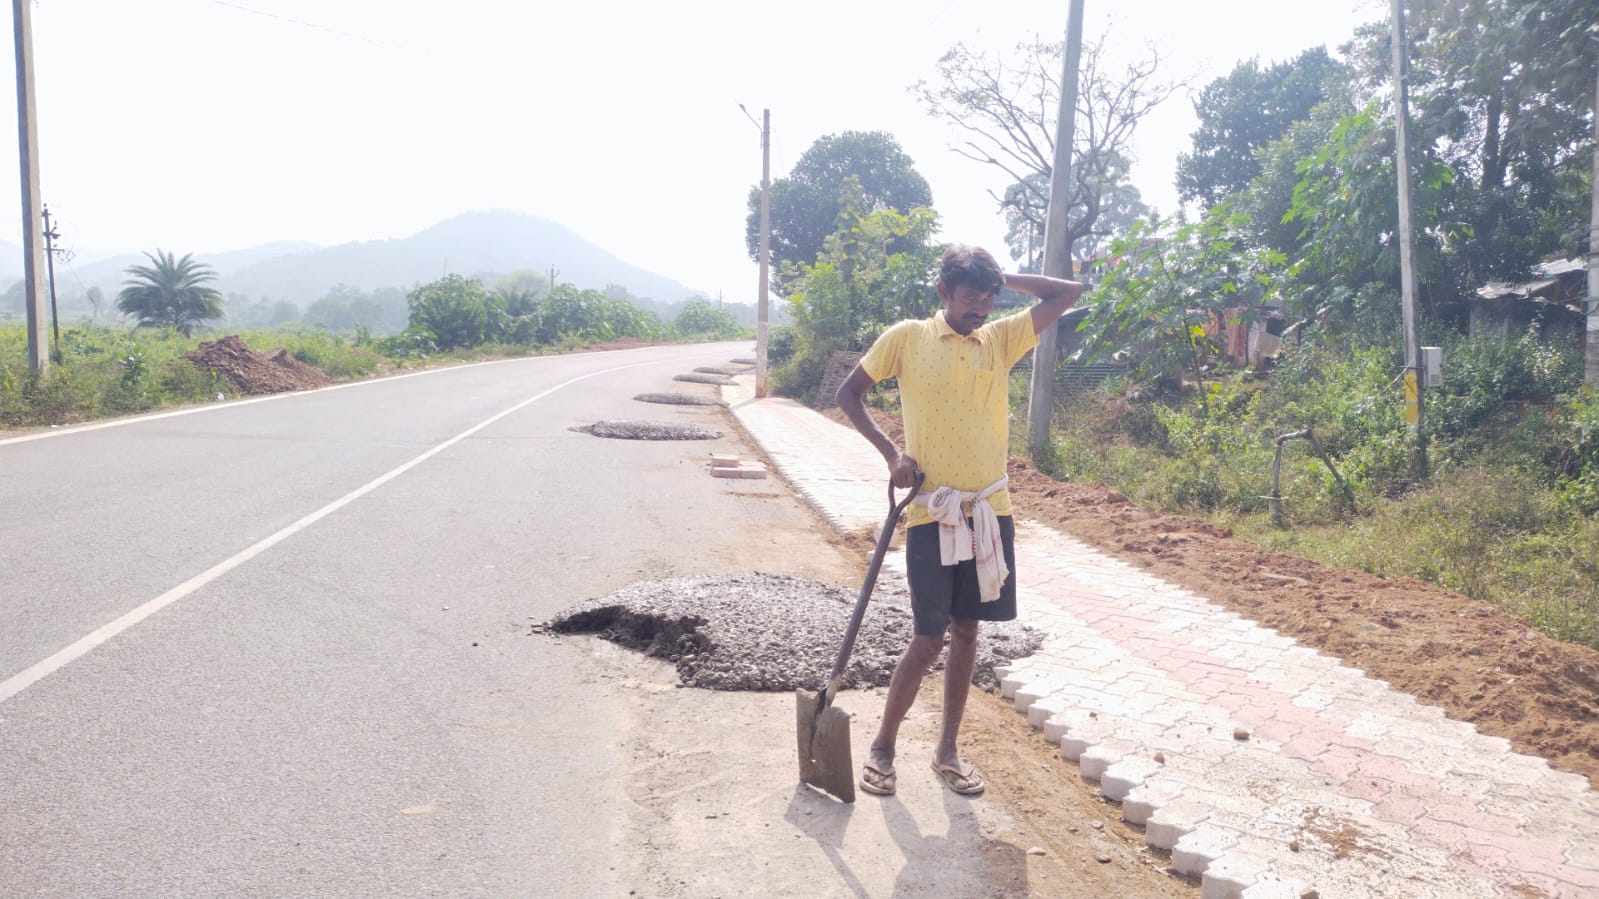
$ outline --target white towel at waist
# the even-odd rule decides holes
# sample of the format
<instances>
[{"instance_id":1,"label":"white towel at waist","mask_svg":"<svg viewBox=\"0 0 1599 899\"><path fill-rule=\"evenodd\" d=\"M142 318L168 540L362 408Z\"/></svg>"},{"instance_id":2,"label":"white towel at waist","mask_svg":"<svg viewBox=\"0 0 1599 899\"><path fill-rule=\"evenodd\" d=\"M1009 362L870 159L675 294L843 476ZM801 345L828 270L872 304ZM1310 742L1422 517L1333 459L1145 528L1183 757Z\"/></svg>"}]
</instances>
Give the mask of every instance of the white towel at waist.
<instances>
[{"instance_id":1,"label":"white towel at waist","mask_svg":"<svg viewBox=\"0 0 1599 899\"><path fill-rule=\"evenodd\" d=\"M975 558L981 602L989 602L998 599L1002 587L1010 572L1005 562L998 518L987 498L1008 486L1008 476L1002 476L999 480L977 492L963 492L947 486L917 496L915 502L926 507L931 517L939 526L941 564L947 566ZM972 520L970 527L963 507L970 503Z\"/></svg>"}]
</instances>

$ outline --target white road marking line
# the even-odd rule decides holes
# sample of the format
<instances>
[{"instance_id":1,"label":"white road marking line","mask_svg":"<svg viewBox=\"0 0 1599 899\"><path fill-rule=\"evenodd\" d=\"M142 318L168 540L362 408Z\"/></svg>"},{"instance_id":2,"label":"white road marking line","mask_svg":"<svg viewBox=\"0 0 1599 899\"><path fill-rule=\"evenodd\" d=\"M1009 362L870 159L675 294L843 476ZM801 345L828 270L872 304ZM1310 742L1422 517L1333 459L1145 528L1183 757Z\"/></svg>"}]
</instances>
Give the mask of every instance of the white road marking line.
<instances>
[{"instance_id":1,"label":"white road marking line","mask_svg":"<svg viewBox=\"0 0 1599 899\"><path fill-rule=\"evenodd\" d=\"M601 375L662 362L639 362L593 372L567 380L498 413L430 449L340 498L298 520L99 628L17 674L0 681L0 704L8 700L43 678L55 672L164 608L189 595L276 545L415 467L430 458L500 420L570 385Z\"/></svg>"}]
</instances>

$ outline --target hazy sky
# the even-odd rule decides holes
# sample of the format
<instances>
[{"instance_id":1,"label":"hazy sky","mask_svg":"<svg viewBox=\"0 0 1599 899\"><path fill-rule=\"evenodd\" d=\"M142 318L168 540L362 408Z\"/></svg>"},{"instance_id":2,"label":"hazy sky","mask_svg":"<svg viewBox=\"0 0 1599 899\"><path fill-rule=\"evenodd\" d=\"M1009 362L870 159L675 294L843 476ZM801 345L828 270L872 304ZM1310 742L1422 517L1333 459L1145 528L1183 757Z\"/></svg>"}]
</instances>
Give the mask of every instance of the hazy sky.
<instances>
[{"instance_id":1,"label":"hazy sky","mask_svg":"<svg viewBox=\"0 0 1599 899\"><path fill-rule=\"evenodd\" d=\"M951 132L924 112L908 91L956 41L999 52L1036 33L1053 40L1064 32L1067 3L1014 0L811 0L787 3L456 0L428 4L395 0L36 0L33 12L43 191L65 239L83 258L156 248L203 254L289 238L326 244L406 236L459 211L510 208L555 219L627 260L730 300L752 300L757 276L743 245L746 192L760 177L759 131L738 109L772 108L772 177L782 177L815 138L848 129L893 132L931 184L946 239L986 243L1009 268L1000 217L987 191L1006 186L999 171L950 153ZM1359 23L1386 17L1384 0L1086 0L1085 38L1109 31L1123 60L1159 51L1165 78L1189 80L1194 92L1244 58L1279 61L1322 42L1336 48ZM1148 202L1174 209L1173 166L1196 122L1190 98L1181 93L1140 126L1133 177ZM21 241L15 141L1 142L0 238ZM15 119L11 67L5 66L4 106Z\"/></svg>"}]
</instances>

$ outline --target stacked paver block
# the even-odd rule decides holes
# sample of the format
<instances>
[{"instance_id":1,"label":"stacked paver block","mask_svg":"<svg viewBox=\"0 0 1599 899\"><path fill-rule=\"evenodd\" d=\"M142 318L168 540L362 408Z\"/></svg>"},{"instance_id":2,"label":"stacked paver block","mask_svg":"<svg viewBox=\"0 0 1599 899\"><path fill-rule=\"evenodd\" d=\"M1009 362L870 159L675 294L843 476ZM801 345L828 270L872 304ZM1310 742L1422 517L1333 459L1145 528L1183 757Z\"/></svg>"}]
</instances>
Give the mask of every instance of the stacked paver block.
<instances>
[{"instance_id":1,"label":"stacked paver block","mask_svg":"<svg viewBox=\"0 0 1599 899\"><path fill-rule=\"evenodd\" d=\"M1513 753L1507 744L1306 647L1044 527L1023 522L1018 526L1017 555L1023 621L1048 635L1039 652L1000 671L1003 694L1111 797L1154 847L1171 853L1174 868L1198 877L1206 897L1269 899L1316 890L1322 897L1599 897L1599 799L1581 776L1552 771L1544 760ZM797 405L726 393L739 419L801 493L842 532L880 524L886 501L882 460L857 434Z\"/></svg>"}]
</instances>

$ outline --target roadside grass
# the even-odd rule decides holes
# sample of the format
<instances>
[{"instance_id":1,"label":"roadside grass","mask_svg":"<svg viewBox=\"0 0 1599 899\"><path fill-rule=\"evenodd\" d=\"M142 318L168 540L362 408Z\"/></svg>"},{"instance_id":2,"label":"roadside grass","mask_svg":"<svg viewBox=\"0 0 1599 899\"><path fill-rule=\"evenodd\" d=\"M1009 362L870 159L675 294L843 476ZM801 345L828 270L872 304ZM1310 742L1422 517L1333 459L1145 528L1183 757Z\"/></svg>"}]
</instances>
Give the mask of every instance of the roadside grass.
<instances>
[{"instance_id":1,"label":"roadside grass","mask_svg":"<svg viewBox=\"0 0 1599 899\"><path fill-rule=\"evenodd\" d=\"M227 381L195 368L183 356L201 343L235 333L251 349L264 353L280 347L337 381L359 380L404 370L441 365L572 352L585 348L586 342L570 336L553 345L493 343L444 352L410 336L374 338L360 332L351 337L296 323L266 329L213 330L186 338L174 330L78 324L61 329L61 359L52 365L48 376L40 380L28 370L25 324L0 321L0 429L62 425L133 414L232 397L235 391ZM720 338L713 335L673 335L673 342L687 343Z\"/></svg>"},{"instance_id":2,"label":"roadside grass","mask_svg":"<svg viewBox=\"0 0 1599 899\"><path fill-rule=\"evenodd\" d=\"M1107 485L1152 510L1195 517L1229 527L1241 539L1334 566L1426 581L1506 610L1554 638L1599 648L1599 525L1591 471L1576 480L1559 472L1574 467L1573 442L1559 403L1527 404L1432 444L1433 476L1427 483L1402 483L1395 473L1406 465L1404 442L1365 422L1361 439L1349 439L1348 429L1327 428L1324 440L1342 451L1334 460L1355 493L1355 512L1348 512L1330 472L1302 440L1285 445L1281 482L1288 527L1274 528L1266 514L1274 440L1288 425L1258 418L1260 398L1227 397L1225 388L1206 414L1094 392L1060 397L1055 422L1053 457L1039 466L1059 479ZM1019 427L1012 444L1021 452L1020 422L1025 421L1026 386L1012 382L1013 416ZM1336 420L1327 410L1340 401L1327 399L1322 420Z\"/></svg>"}]
</instances>

